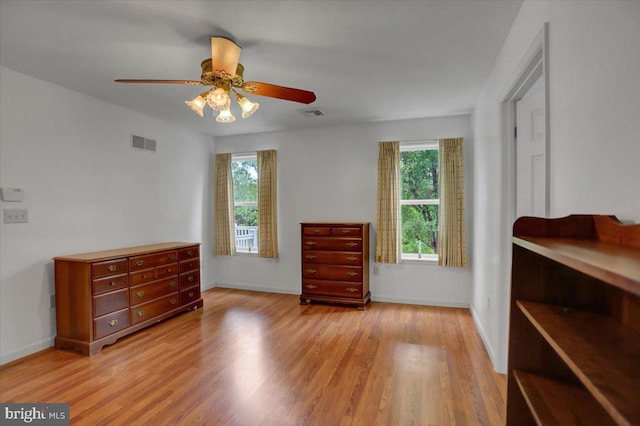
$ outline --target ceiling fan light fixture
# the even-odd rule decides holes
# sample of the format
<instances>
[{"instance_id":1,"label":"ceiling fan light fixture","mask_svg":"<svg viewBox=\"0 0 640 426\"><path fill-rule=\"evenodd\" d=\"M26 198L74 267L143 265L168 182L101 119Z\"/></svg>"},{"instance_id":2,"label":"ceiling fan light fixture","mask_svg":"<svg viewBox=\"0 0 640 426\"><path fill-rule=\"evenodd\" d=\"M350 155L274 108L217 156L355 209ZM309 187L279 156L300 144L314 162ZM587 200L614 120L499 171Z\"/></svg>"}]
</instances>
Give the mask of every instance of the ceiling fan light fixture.
<instances>
[{"instance_id":1,"label":"ceiling fan light fixture","mask_svg":"<svg viewBox=\"0 0 640 426\"><path fill-rule=\"evenodd\" d=\"M246 97L242 95L235 91L234 91L237 101L242 110L242 118L247 118L257 111L260 105L257 103L252 102Z\"/></svg>"},{"instance_id":2,"label":"ceiling fan light fixture","mask_svg":"<svg viewBox=\"0 0 640 426\"><path fill-rule=\"evenodd\" d=\"M204 97L202 96L205 94L201 94L197 96L197 97L190 101L185 101L185 104L189 106L193 112L194 110L194 112L202 117L203 117L203 110L206 105L206 101Z\"/></svg>"},{"instance_id":3,"label":"ceiling fan light fixture","mask_svg":"<svg viewBox=\"0 0 640 426\"><path fill-rule=\"evenodd\" d=\"M223 110L221 110L219 114L216 118L216 121L222 123L230 123L235 121L236 119L234 115L231 112L229 108Z\"/></svg>"},{"instance_id":4,"label":"ceiling fan light fixture","mask_svg":"<svg viewBox=\"0 0 640 426\"><path fill-rule=\"evenodd\" d=\"M230 106L230 97L228 91L221 87L217 87L217 88L209 92L208 93L206 99L207 104L215 111L221 111L228 110Z\"/></svg>"}]
</instances>

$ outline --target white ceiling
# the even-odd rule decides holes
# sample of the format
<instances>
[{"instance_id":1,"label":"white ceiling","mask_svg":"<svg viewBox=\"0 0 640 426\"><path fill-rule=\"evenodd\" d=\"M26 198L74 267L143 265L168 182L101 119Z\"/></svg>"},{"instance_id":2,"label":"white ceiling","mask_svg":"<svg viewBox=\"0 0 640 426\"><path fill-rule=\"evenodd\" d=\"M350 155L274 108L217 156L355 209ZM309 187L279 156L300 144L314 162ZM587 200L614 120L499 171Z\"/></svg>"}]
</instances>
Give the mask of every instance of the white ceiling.
<instances>
[{"instance_id":1,"label":"white ceiling","mask_svg":"<svg viewBox=\"0 0 640 426\"><path fill-rule=\"evenodd\" d=\"M449 115L470 112L521 5L521 0L372 1L368 0L337 1L309 0L305 1L109 0L0 0L0 65L214 136L249 133L345 123ZM257 96L248 96L262 105L249 119L241 119L236 105L231 108L238 119L230 124L217 123L208 108L204 119L196 115L183 103L203 90L197 86L113 83L116 78L145 79L200 79L200 61L211 56L209 39L213 34L232 38L243 48L240 61L245 67L245 79L315 91L317 102L307 105ZM316 106L326 114L320 118L305 118L296 110Z\"/></svg>"}]
</instances>

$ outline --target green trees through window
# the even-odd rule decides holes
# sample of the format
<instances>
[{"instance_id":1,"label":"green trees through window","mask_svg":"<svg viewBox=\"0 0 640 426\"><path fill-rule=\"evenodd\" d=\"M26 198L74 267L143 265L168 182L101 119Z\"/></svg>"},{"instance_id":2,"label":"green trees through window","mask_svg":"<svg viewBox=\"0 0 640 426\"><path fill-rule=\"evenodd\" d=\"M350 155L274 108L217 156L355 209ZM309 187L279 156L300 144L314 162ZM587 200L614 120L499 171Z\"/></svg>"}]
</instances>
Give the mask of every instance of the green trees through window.
<instances>
[{"instance_id":1,"label":"green trees through window","mask_svg":"<svg viewBox=\"0 0 640 426\"><path fill-rule=\"evenodd\" d=\"M234 191L234 204L235 222L237 226L250 226L254 227L258 225L258 211L257 202L258 182L257 161L254 159L236 160L232 161L232 171Z\"/></svg>"},{"instance_id":2,"label":"green trees through window","mask_svg":"<svg viewBox=\"0 0 640 426\"><path fill-rule=\"evenodd\" d=\"M438 240L439 180L438 150L435 146L428 149L423 149L401 150L400 156L401 192L402 253L414 257L423 254L436 254Z\"/></svg>"}]
</instances>

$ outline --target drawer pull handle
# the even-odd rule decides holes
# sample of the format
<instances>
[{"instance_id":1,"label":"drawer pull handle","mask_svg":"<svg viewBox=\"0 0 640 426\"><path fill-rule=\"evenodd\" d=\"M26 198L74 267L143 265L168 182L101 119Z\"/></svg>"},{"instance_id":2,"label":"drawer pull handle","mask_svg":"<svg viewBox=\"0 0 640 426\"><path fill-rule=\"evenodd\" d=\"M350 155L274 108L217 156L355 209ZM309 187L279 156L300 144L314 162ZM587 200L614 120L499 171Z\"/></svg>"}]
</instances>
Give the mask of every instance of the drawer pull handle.
<instances>
[{"instance_id":1,"label":"drawer pull handle","mask_svg":"<svg viewBox=\"0 0 640 426\"><path fill-rule=\"evenodd\" d=\"M187 280L190 282L194 281L194 276L189 276Z\"/></svg>"},{"instance_id":2,"label":"drawer pull handle","mask_svg":"<svg viewBox=\"0 0 640 426\"><path fill-rule=\"evenodd\" d=\"M312 289L314 289L318 287L314 285L309 284L311 285L306 285L305 287Z\"/></svg>"},{"instance_id":3,"label":"drawer pull handle","mask_svg":"<svg viewBox=\"0 0 640 426\"><path fill-rule=\"evenodd\" d=\"M169 257L168 258L171 260L175 259L175 255L171 254L167 256Z\"/></svg>"},{"instance_id":4,"label":"drawer pull handle","mask_svg":"<svg viewBox=\"0 0 640 426\"><path fill-rule=\"evenodd\" d=\"M358 245L358 243L354 242L349 242L345 244L347 245L346 246L350 247L354 247Z\"/></svg>"},{"instance_id":5,"label":"drawer pull handle","mask_svg":"<svg viewBox=\"0 0 640 426\"><path fill-rule=\"evenodd\" d=\"M359 273L352 271L348 271L350 272L345 273L351 277L359 275L357 274Z\"/></svg>"},{"instance_id":6,"label":"drawer pull handle","mask_svg":"<svg viewBox=\"0 0 640 426\"><path fill-rule=\"evenodd\" d=\"M142 266L144 262L142 261L144 260L136 260L135 262L136 266Z\"/></svg>"},{"instance_id":7,"label":"drawer pull handle","mask_svg":"<svg viewBox=\"0 0 640 426\"><path fill-rule=\"evenodd\" d=\"M308 241L304 244L306 244L310 246L316 245L318 243L314 241Z\"/></svg>"},{"instance_id":8,"label":"drawer pull handle","mask_svg":"<svg viewBox=\"0 0 640 426\"><path fill-rule=\"evenodd\" d=\"M113 281L108 284L112 287L116 285L117 284Z\"/></svg>"},{"instance_id":9,"label":"drawer pull handle","mask_svg":"<svg viewBox=\"0 0 640 426\"><path fill-rule=\"evenodd\" d=\"M353 256L350 256L346 257L346 260L353 261L357 261L358 259L357 257Z\"/></svg>"},{"instance_id":10,"label":"drawer pull handle","mask_svg":"<svg viewBox=\"0 0 640 426\"><path fill-rule=\"evenodd\" d=\"M142 273L141 278L144 279L145 277L144 273L143 275Z\"/></svg>"},{"instance_id":11,"label":"drawer pull handle","mask_svg":"<svg viewBox=\"0 0 640 426\"><path fill-rule=\"evenodd\" d=\"M343 234L347 234L352 233L350 232L352 231L348 230L345 229L340 232Z\"/></svg>"},{"instance_id":12,"label":"drawer pull handle","mask_svg":"<svg viewBox=\"0 0 640 426\"><path fill-rule=\"evenodd\" d=\"M358 291L358 289L351 287L347 288L346 287L346 291L348 291L352 293L354 293Z\"/></svg>"},{"instance_id":13,"label":"drawer pull handle","mask_svg":"<svg viewBox=\"0 0 640 426\"><path fill-rule=\"evenodd\" d=\"M176 305L177 302L176 299L171 299L170 302L171 305Z\"/></svg>"},{"instance_id":14,"label":"drawer pull handle","mask_svg":"<svg viewBox=\"0 0 640 426\"><path fill-rule=\"evenodd\" d=\"M115 272L117 268L117 265L108 265L107 268L109 272Z\"/></svg>"},{"instance_id":15,"label":"drawer pull handle","mask_svg":"<svg viewBox=\"0 0 640 426\"><path fill-rule=\"evenodd\" d=\"M316 258L316 256L314 255L306 255L305 257L306 259L310 259L312 260Z\"/></svg>"},{"instance_id":16,"label":"drawer pull handle","mask_svg":"<svg viewBox=\"0 0 640 426\"><path fill-rule=\"evenodd\" d=\"M319 229L314 229L313 232L315 233L319 233L322 231Z\"/></svg>"},{"instance_id":17,"label":"drawer pull handle","mask_svg":"<svg viewBox=\"0 0 640 426\"><path fill-rule=\"evenodd\" d=\"M137 297L139 297L140 298L144 296L144 291L139 291L136 293Z\"/></svg>"},{"instance_id":18,"label":"drawer pull handle","mask_svg":"<svg viewBox=\"0 0 640 426\"><path fill-rule=\"evenodd\" d=\"M175 288L176 287L176 283L173 281L169 283L169 285L171 288Z\"/></svg>"},{"instance_id":19,"label":"drawer pull handle","mask_svg":"<svg viewBox=\"0 0 640 426\"><path fill-rule=\"evenodd\" d=\"M191 299L194 295L194 292L189 292L188 295Z\"/></svg>"},{"instance_id":20,"label":"drawer pull handle","mask_svg":"<svg viewBox=\"0 0 640 426\"><path fill-rule=\"evenodd\" d=\"M139 317L142 317L144 314L144 310L140 310L137 312L137 316Z\"/></svg>"},{"instance_id":21,"label":"drawer pull handle","mask_svg":"<svg viewBox=\"0 0 640 426\"><path fill-rule=\"evenodd\" d=\"M314 269L307 269L306 272L310 274L315 274L317 271Z\"/></svg>"},{"instance_id":22,"label":"drawer pull handle","mask_svg":"<svg viewBox=\"0 0 640 426\"><path fill-rule=\"evenodd\" d=\"M115 327L118 323L118 321L117 320L113 320L108 323L110 327Z\"/></svg>"},{"instance_id":23,"label":"drawer pull handle","mask_svg":"<svg viewBox=\"0 0 640 426\"><path fill-rule=\"evenodd\" d=\"M187 253L189 256L193 255L193 251L192 250L188 250L190 251L187 251Z\"/></svg>"},{"instance_id":24,"label":"drawer pull handle","mask_svg":"<svg viewBox=\"0 0 640 426\"><path fill-rule=\"evenodd\" d=\"M167 272L170 273L171 271L170 267L169 269L168 267Z\"/></svg>"}]
</instances>

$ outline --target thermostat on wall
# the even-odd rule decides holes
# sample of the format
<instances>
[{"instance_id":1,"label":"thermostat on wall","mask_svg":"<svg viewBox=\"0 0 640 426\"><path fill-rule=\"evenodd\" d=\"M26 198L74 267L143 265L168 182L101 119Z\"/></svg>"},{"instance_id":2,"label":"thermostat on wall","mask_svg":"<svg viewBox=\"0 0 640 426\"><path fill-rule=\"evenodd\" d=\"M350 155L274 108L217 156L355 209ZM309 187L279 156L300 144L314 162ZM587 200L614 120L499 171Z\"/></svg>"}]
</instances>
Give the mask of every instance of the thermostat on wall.
<instances>
[{"instance_id":1,"label":"thermostat on wall","mask_svg":"<svg viewBox=\"0 0 640 426\"><path fill-rule=\"evenodd\" d=\"M0 188L0 197L2 201L9 202L20 202L24 200L24 192L22 188Z\"/></svg>"}]
</instances>

